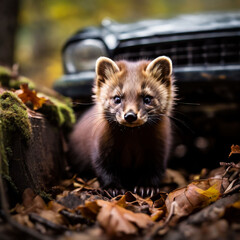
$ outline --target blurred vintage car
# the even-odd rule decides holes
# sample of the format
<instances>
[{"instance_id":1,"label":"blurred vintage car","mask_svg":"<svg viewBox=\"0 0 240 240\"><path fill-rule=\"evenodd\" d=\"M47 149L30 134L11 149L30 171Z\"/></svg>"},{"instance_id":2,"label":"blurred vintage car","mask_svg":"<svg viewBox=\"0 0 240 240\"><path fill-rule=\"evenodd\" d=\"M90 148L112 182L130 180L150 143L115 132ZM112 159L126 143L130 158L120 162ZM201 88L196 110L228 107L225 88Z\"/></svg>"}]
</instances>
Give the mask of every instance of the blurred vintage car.
<instances>
[{"instance_id":1,"label":"blurred vintage car","mask_svg":"<svg viewBox=\"0 0 240 240\"><path fill-rule=\"evenodd\" d=\"M128 24L122 24L105 19L100 27L89 27L79 31L68 40L64 46L62 53L64 74L59 80L55 82L54 89L63 94L81 102L91 102L91 91L95 74L94 70L96 59L100 56L106 56L116 60L123 59L135 61L141 59L153 59L164 54L172 59L178 92L178 101L172 121L174 126L175 144L172 153L171 167L181 167L198 170L202 167L210 167L217 166L219 161L227 161L231 144L240 144L240 12L233 12L221 13L210 13L187 15L182 15L171 19L153 20L146 20Z\"/></svg>"}]
</instances>

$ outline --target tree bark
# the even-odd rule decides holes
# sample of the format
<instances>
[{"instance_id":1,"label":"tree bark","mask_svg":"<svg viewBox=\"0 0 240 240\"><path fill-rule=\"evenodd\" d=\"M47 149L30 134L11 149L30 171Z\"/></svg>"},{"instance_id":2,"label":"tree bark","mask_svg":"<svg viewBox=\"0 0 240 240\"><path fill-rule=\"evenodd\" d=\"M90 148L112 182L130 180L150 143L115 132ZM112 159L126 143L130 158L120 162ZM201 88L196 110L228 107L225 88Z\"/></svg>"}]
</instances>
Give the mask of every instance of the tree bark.
<instances>
[{"instance_id":1,"label":"tree bark","mask_svg":"<svg viewBox=\"0 0 240 240\"><path fill-rule=\"evenodd\" d=\"M2 65L6 65L11 66L14 62L15 37L16 32L17 28L17 23L20 1L21 0L1 0L0 3L0 64Z\"/></svg>"},{"instance_id":2,"label":"tree bark","mask_svg":"<svg viewBox=\"0 0 240 240\"><path fill-rule=\"evenodd\" d=\"M27 188L32 188L35 192L46 191L59 182L65 170L66 164L63 151L62 138L60 130L49 123L43 115L29 110L29 117L32 129L32 135L28 146L22 143L22 137L16 136L13 144L12 157L9 161L9 172L11 177L19 192L22 193Z\"/></svg>"}]
</instances>

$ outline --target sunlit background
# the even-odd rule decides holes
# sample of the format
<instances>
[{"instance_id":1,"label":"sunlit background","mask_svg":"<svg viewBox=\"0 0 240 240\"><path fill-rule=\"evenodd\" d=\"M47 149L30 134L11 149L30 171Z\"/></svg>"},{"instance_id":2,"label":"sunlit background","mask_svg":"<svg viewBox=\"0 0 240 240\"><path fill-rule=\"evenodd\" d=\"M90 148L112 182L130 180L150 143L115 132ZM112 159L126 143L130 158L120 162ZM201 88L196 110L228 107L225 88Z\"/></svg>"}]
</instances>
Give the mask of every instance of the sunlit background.
<instances>
[{"instance_id":1,"label":"sunlit background","mask_svg":"<svg viewBox=\"0 0 240 240\"><path fill-rule=\"evenodd\" d=\"M20 72L37 82L51 87L54 81L62 75L61 49L65 41L78 30L86 26L96 25L100 25L102 20L107 17L120 22L132 22L140 19L159 18L164 18L171 17L178 14L202 12L211 11L227 11L240 9L240 0L122 0L120 1L108 0L43 0L39 1L27 0L21 0L19 16L19 23L16 40L15 62L19 63L20 67Z\"/></svg>"}]
</instances>

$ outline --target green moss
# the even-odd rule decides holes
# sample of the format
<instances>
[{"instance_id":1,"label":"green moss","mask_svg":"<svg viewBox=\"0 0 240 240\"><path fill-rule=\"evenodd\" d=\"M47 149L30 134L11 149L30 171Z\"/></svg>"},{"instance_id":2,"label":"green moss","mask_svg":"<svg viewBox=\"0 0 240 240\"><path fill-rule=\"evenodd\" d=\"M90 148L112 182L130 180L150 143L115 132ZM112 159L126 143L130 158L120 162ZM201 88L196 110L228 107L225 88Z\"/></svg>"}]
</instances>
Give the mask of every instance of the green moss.
<instances>
[{"instance_id":1,"label":"green moss","mask_svg":"<svg viewBox=\"0 0 240 240\"><path fill-rule=\"evenodd\" d=\"M6 179L10 180L8 164L8 160L13 154L12 148L12 144L14 139L16 135L20 136L22 140L26 143L30 140L31 134L31 127L26 107L18 97L12 92L5 92L0 95L0 152L2 161L1 162L0 170L3 175Z\"/></svg>"},{"instance_id":2,"label":"green moss","mask_svg":"<svg viewBox=\"0 0 240 240\"><path fill-rule=\"evenodd\" d=\"M68 98L61 97L61 100L54 97L50 97L43 94L38 93L39 96L44 96L51 101L46 103L38 111L44 114L49 121L54 124L68 131L72 127L75 122L75 116L71 104L71 100ZM0 66L0 86L2 85L3 87L10 88L19 89L21 85L27 83L30 90L31 89L36 89L36 85L29 79L25 77L19 76L13 78L13 74L14 75L10 69L2 66ZM18 100L18 104L13 104L8 101L1 101L1 109L7 109L10 105L12 114L9 117L7 121L17 121L14 123L18 124L19 119L13 116L19 109L19 103L21 102L21 106L25 107L24 111L26 111L26 106L13 94ZM25 124L22 129L19 129L25 136L24 130L22 130L26 128ZM10 124L8 128L11 128ZM11 93L9 91L8 95ZM8 130L13 130L12 128Z\"/></svg>"},{"instance_id":3,"label":"green moss","mask_svg":"<svg viewBox=\"0 0 240 240\"><path fill-rule=\"evenodd\" d=\"M36 88L36 85L29 79L25 77L21 76L16 79L10 79L9 84L8 88L9 87L10 88L19 89L20 87L20 85L24 84L28 84L29 89L31 89L31 90Z\"/></svg>"},{"instance_id":4,"label":"green moss","mask_svg":"<svg viewBox=\"0 0 240 240\"><path fill-rule=\"evenodd\" d=\"M39 191L38 193L45 201L49 201L53 200L52 194L48 193L47 193L44 191Z\"/></svg>"},{"instance_id":5,"label":"green moss","mask_svg":"<svg viewBox=\"0 0 240 240\"><path fill-rule=\"evenodd\" d=\"M8 166L7 155L4 144L3 127L3 123L1 119L0 120L0 156L1 154L0 168L1 174L8 176L9 174ZM0 115L1 113L1 108L0 110Z\"/></svg>"},{"instance_id":6,"label":"green moss","mask_svg":"<svg viewBox=\"0 0 240 240\"><path fill-rule=\"evenodd\" d=\"M20 85L25 84L27 83L29 88L31 89L35 89L36 87L34 83L29 79L25 77L21 76L19 76L13 77L12 71L8 68L6 67L0 66L0 85L7 88L19 89L20 87Z\"/></svg>"},{"instance_id":7,"label":"green moss","mask_svg":"<svg viewBox=\"0 0 240 240\"><path fill-rule=\"evenodd\" d=\"M68 104L61 101L53 97L47 97L51 102L52 103L47 103L43 105L41 109L38 110L45 115L48 120L59 127L63 128L67 130L71 129L76 120L75 117L73 110Z\"/></svg>"}]
</instances>

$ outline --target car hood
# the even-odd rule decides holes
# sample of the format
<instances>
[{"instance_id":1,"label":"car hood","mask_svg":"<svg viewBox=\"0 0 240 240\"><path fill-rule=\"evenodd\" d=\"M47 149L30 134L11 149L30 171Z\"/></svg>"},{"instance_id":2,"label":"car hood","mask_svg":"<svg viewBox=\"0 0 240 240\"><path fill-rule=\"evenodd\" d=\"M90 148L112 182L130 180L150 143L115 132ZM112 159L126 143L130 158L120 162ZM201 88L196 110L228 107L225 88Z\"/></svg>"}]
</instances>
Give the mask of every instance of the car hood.
<instances>
[{"instance_id":1,"label":"car hood","mask_svg":"<svg viewBox=\"0 0 240 240\"><path fill-rule=\"evenodd\" d=\"M168 35L175 34L182 34L198 32L216 31L225 29L229 29L240 28L240 10L235 12L211 12L207 13L195 14L180 15L174 18L168 19L161 19L143 20L132 23L125 23L125 24L116 22L109 19L103 19L101 27L90 27L83 29L76 33L73 37L68 40L63 48L63 51L72 42L77 41L88 38L95 38L104 40L110 52L116 48L120 42L130 39L146 38L154 36Z\"/></svg>"},{"instance_id":2,"label":"car hood","mask_svg":"<svg viewBox=\"0 0 240 240\"><path fill-rule=\"evenodd\" d=\"M118 36L119 40L129 38L147 37L148 36L176 33L180 33L205 31L222 29L235 28L240 26L240 12L234 12L220 13L213 12L209 13L183 15L179 15L177 18L158 20L145 20L139 21L135 23L125 24L120 24L107 19L104 19L102 23L103 27L110 31Z\"/></svg>"}]
</instances>

